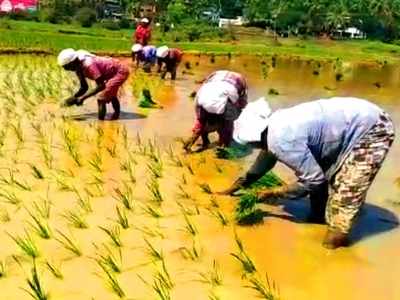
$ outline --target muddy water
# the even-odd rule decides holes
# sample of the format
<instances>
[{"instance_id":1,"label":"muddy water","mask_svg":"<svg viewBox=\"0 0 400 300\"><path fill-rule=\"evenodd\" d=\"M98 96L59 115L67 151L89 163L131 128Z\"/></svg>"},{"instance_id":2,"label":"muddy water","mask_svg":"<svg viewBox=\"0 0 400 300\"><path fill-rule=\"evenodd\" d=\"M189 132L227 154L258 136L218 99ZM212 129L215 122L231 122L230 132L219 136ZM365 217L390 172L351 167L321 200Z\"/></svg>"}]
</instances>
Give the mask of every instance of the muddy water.
<instances>
[{"instance_id":1,"label":"muddy water","mask_svg":"<svg viewBox=\"0 0 400 300\"><path fill-rule=\"evenodd\" d=\"M262 225L251 227L223 226L212 213L218 211L231 218L235 199L228 197L215 198L220 208L215 208L210 196L201 191L198 184L206 182L215 190L224 189L251 163L253 156L234 162L215 159L213 152L181 156L185 166L173 166L166 154L162 154L163 166L163 177L158 179L165 201L158 207L151 202L146 185L150 177L147 165L151 160L137 150L136 132L140 132L143 141L147 138L156 138L162 149L172 143L179 152L175 139L189 135L193 119L193 102L188 96L198 86L194 83L216 69L231 69L245 74L249 82L251 100L266 95L274 108L286 107L306 100L337 95L349 95L367 98L383 106L392 116L396 123L400 125L400 111L397 107L399 69L395 66L364 65L342 65L343 81L337 82L335 78L334 61L320 67L318 76L313 75L317 63L290 59L278 59L274 69L270 58L250 57L216 57L215 64L207 57L189 57L192 67L175 82L165 81L153 97L165 107L160 110L138 110L136 99L130 94L131 83L127 84L122 102L123 112L121 121L97 123L95 100L80 108L62 109L54 103L39 107L31 116L23 114L20 120L26 140L19 151L15 150L18 141L10 128L2 149L4 154L0 159L0 174L2 179L9 177L8 168L16 168L15 177L31 185L32 191L22 191L16 187L0 186L9 189L22 199L23 207L6 204L11 220L0 224L0 259L9 262L8 274L0 280L0 299L31 299L21 288L26 288L31 264L6 233L23 233L32 221L25 209L49 196L53 203L50 225L56 237L59 230L73 237L83 252L82 257L75 257L52 238L48 240L40 239L32 232L41 251L38 266L45 290L49 291L52 299L101 300L117 299L105 282L104 275L94 259L104 251L103 245L107 245L116 254L117 250L98 226L110 228L116 222L115 205L122 206L115 198L115 188L123 188L123 183L131 180L121 165L132 158L137 184L130 183L134 192L134 209L127 212L131 227L121 232L122 273L115 275L129 299L157 299L150 286L160 263L151 263L144 237L158 249L162 249L168 270L174 281L171 299L228 299L257 299L257 293L245 287L250 283L242 276L240 266L229 253L237 252L233 235L236 231L261 275L266 273L279 287L282 299L308 300L313 299L400 299L400 291L397 282L400 272L400 262L397 254L400 243L400 232L396 225L400 210L393 204L400 196L393 183L398 174L400 147L397 140L382 170L368 195L368 204L353 235L354 246L333 252L322 249L321 243L325 227L302 223L307 213L307 202L300 201L274 207L264 207L270 214ZM68 225L64 216L67 211L78 210L75 193L60 188L57 178L77 188L83 195L86 187L94 194L90 199L93 211L85 214L89 228L78 229ZM31 121L40 122L45 134L52 142L53 167L48 169L44 163L36 133L32 130ZM78 167L64 149L61 132L67 128L77 139L83 167ZM201 278L201 274L209 276L214 260L218 263L222 286L213 286ZM188 234L178 201L190 212L190 218L199 232L193 237ZM44 266L46 260L62 265L63 280L56 279ZM195 244L200 256L194 261L182 258L181 251L183 247L191 248ZM101 174L96 173L88 162L98 151L103 159ZM27 162L36 164L45 174L44 181L33 178ZM279 164L275 171L287 181L294 180L292 172ZM146 204L159 209L164 216L157 219L145 212ZM99 191L93 183L93 173L105 181ZM178 195L180 184L192 199L186 199ZM122 124L126 126L129 146L124 145ZM0 82L6 80L3 65L0 59ZM279 96L267 96L271 87L279 92ZM143 76L133 70L131 80ZM116 145L116 153L113 157L107 152ZM2 122L17 120L6 115ZM157 82L157 76L153 75L150 82ZM265 60L264 71L260 64ZM67 85L67 74L63 78ZM45 60L37 63L46 65ZM15 254L20 262L15 262Z\"/></svg>"},{"instance_id":2,"label":"muddy water","mask_svg":"<svg viewBox=\"0 0 400 300\"><path fill-rule=\"evenodd\" d=\"M302 202L294 203L268 209L279 215L294 215L294 222L277 217L267 218L264 225L253 228L242 228L238 229L257 265L279 284L283 298L300 300L317 299L400 299L400 290L397 279L400 274L400 260L397 252L400 246L400 231L397 226L400 208L392 203L400 200L400 191L394 186L394 179L400 175L399 169L400 145L397 139L382 169L369 192L367 202L359 223L353 234L354 244L349 248L333 252L324 250L321 245L325 227L306 224L302 223L307 212L307 204ZM184 74L174 83L167 82L156 98L165 105L165 109L152 112L146 120L127 122L131 128L137 128L149 135L155 135L165 142L177 137L188 135L193 118L193 104L188 95L198 86L193 81L201 79L213 70L226 69L237 71L245 75L249 82L250 100L266 95L275 109L286 107L308 100L334 96L353 96L371 100L389 112L400 131L399 81L400 67L391 65L365 64L343 64L335 69L336 62L322 63L318 75L313 74L317 68L314 61L303 61L293 58L278 59L275 68L271 67L272 63L271 58L249 57L217 57L215 64L211 64L208 57L190 57L193 69ZM203 171L202 179L207 180L215 189L224 188L237 174L239 169L234 168L223 177L217 176L214 169ZM291 172L282 166L278 166L277 172L287 180L294 180ZM224 238L210 232L210 241L224 245ZM252 161L252 156L237 164L243 169ZM279 96L269 96L268 91L272 88L279 92ZM337 82L336 77L337 72L343 73L343 79ZM262 61L269 65L267 72L263 72ZM218 251L225 251L223 246ZM226 198L227 202L234 200Z\"/></svg>"}]
</instances>

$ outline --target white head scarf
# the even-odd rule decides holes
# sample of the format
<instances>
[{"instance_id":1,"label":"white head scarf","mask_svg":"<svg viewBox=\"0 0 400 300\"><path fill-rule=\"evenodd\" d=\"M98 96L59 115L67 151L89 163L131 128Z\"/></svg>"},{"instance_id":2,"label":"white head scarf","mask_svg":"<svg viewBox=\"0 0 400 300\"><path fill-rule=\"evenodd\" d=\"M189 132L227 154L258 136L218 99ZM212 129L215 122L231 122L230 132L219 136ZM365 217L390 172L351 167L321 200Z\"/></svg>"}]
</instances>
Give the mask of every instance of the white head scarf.
<instances>
[{"instance_id":1,"label":"white head scarf","mask_svg":"<svg viewBox=\"0 0 400 300\"><path fill-rule=\"evenodd\" d=\"M210 113L219 114L223 114L225 110L228 99L233 103L237 102L239 97L237 89L231 84L227 82L223 81L211 81L202 85L197 94L196 99L197 104Z\"/></svg>"},{"instance_id":2,"label":"white head scarf","mask_svg":"<svg viewBox=\"0 0 400 300\"><path fill-rule=\"evenodd\" d=\"M92 57L96 56L94 55L89 52L85 50L77 50L77 51L71 48L69 48L61 51L57 58L58 65L63 66L64 66L70 63L76 59L82 60L86 57Z\"/></svg>"},{"instance_id":3,"label":"white head scarf","mask_svg":"<svg viewBox=\"0 0 400 300\"><path fill-rule=\"evenodd\" d=\"M135 53L141 51L143 48L144 47L140 44L134 44L131 49L133 53L134 52Z\"/></svg>"},{"instance_id":4,"label":"white head scarf","mask_svg":"<svg viewBox=\"0 0 400 300\"><path fill-rule=\"evenodd\" d=\"M267 128L268 124L272 111L268 103L264 97L248 104L243 110L241 114L238 119L234 123L234 128L233 137L235 141L241 144L246 144L250 142L257 142L261 141L261 135L263 131Z\"/></svg>"},{"instance_id":5,"label":"white head scarf","mask_svg":"<svg viewBox=\"0 0 400 300\"><path fill-rule=\"evenodd\" d=\"M157 57L161 58L165 58L168 54L169 49L168 46L162 46L158 48L157 51Z\"/></svg>"},{"instance_id":6,"label":"white head scarf","mask_svg":"<svg viewBox=\"0 0 400 300\"><path fill-rule=\"evenodd\" d=\"M57 58L57 62L59 66L64 66L70 63L75 60L78 56L77 52L73 49L71 48L67 48L69 49L65 49L60 52Z\"/></svg>"}]
</instances>

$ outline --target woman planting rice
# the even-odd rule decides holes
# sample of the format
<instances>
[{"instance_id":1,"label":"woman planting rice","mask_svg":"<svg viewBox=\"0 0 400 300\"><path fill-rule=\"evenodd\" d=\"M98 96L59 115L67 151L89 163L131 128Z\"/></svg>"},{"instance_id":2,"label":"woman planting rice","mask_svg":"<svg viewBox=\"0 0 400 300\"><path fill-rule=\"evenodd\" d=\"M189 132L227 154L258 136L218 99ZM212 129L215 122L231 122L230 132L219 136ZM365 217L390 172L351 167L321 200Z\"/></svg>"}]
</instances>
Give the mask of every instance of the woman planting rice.
<instances>
[{"instance_id":1,"label":"woman planting rice","mask_svg":"<svg viewBox=\"0 0 400 300\"><path fill-rule=\"evenodd\" d=\"M206 149L210 143L207 135L212 132L218 132L219 138L219 145L228 147L232 140L233 124L234 120L238 117L241 111L247 104L247 84L243 76L239 73L228 71L216 71L207 77L196 95L195 101L196 105L196 119L192 130L193 134L184 144L184 150L189 151L198 138L201 137L203 142L202 149Z\"/></svg>"},{"instance_id":2,"label":"woman planting rice","mask_svg":"<svg viewBox=\"0 0 400 300\"><path fill-rule=\"evenodd\" d=\"M311 203L311 213L308 221L315 223L328 223L328 229L323 244L327 248L332 249L348 245L348 235L365 200L366 194L385 158L394 139L394 126L388 114L374 104L361 99L336 97L338 98L319 100L272 112L265 101L258 101L250 104L245 108L235 124L233 136L236 141L243 144L248 143L262 149L256 161L245 177L239 178L231 187L220 194L232 194L242 187L248 186L274 167L278 160L294 170L299 179L298 183L278 188L265 190L258 195L262 201L278 198L298 198L308 195Z\"/></svg>"},{"instance_id":3,"label":"woman planting rice","mask_svg":"<svg viewBox=\"0 0 400 300\"><path fill-rule=\"evenodd\" d=\"M85 100L101 92L100 96L97 100L98 104L98 116L99 120L104 120L106 113L106 104L111 102L114 112L111 118L113 120L119 119L120 113L120 103L118 97L118 92L120 88L127 79L129 75L129 70L117 60L109 57L102 57L96 56L84 50L65 49L58 55L58 64L66 70L75 72L79 79L80 83L80 89L75 95L66 101L66 105L82 105ZM88 92L88 85L86 78L90 79L95 81L97 86L93 90Z\"/></svg>"}]
</instances>

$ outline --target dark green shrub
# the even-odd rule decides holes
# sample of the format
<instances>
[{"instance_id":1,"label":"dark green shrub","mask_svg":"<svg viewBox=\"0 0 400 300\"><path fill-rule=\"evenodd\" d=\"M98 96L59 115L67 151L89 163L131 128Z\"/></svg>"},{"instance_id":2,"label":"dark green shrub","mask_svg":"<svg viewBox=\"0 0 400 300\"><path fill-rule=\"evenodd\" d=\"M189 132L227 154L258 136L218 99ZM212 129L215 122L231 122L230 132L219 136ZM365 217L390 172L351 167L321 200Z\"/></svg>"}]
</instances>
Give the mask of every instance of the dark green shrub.
<instances>
[{"instance_id":1,"label":"dark green shrub","mask_svg":"<svg viewBox=\"0 0 400 300\"><path fill-rule=\"evenodd\" d=\"M111 20L106 20L102 22L102 27L103 27L109 30L116 30L114 31L120 30L120 26L119 22L118 22Z\"/></svg>"},{"instance_id":2,"label":"dark green shrub","mask_svg":"<svg viewBox=\"0 0 400 300\"><path fill-rule=\"evenodd\" d=\"M96 16L94 11L90 8L86 7L82 7L84 8L79 9L75 17L82 27L90 27L94 24L96 20Z\"/></svg>"},{"instance_id":3,"label":"dark green shrub","mask_svg":"<svg viewBox=\"0 0 400 300\"><path fill-rule=\"evenodd\" d=\"M129 25L131 25L129 20L124 18L123 18L119 21L119 25L121 29L128 29L132 26Z\"/></svg>"},{"instance_id":4,"label":"dark green shrub","mask_svg":"<svg viewBox=\"0 0 400 300\"><path fill-rule=\"evenodd\" d=\"M196 25L192 25L188 27L187 28L187 37L190 42L192 42L200 39L202 33L201 29L197 26Z\"/></svg>"}]
</instances>

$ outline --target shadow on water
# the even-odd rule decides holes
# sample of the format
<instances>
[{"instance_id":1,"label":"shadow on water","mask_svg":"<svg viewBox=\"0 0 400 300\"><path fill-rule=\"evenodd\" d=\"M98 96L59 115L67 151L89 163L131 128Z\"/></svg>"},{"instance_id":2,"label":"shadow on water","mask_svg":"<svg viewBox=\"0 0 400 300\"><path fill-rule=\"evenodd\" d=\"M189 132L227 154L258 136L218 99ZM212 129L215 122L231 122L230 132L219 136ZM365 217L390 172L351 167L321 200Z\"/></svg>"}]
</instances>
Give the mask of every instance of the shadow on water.
<instances>
[{"instance_id":1,"label":"shadow on water","mask_svg":"<svg viewBox=\"0 0 400 300\"><path fill-rule=\"evenodd\" d=\"M90 113L86 113L73 115L69 117L71 119L77 121L97 120L98 116L96 112L92 112ZM143 119L147 117L145 115L131 112L125 112L121 111L120 117L119 120L132 120ZM109 119L111 115L109 113L106 118L106 122L107 121L111 120Z\"/></svg>"},{"instance_id":2,"label":"shadow on water","mask_svg":"<svg viewBox=\"0 0 400 300\"><path fill-rule=\"evenodd\" d=\"M370 237L396 229L400 226L400 222L397 215L387 209L367 202L363 207L360 215L351 232L351 242L354 244ZM267 217L274 217L297 223L307 223L307 219L310 208L309 201L286 201L283 203L283 209L286 214L265 213Z\"/></svg>"}]
</instances>

